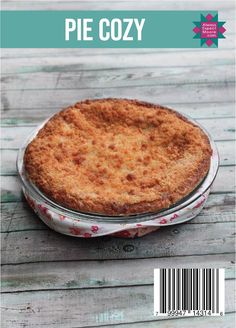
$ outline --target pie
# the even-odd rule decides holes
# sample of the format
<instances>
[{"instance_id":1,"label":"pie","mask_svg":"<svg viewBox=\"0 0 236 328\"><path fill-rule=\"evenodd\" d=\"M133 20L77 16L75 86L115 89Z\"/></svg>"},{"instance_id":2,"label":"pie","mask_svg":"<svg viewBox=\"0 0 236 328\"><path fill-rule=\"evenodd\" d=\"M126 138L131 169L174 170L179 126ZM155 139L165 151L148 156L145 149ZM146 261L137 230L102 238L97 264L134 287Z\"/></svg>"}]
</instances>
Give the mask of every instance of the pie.
<instances>
[{"instance_id":1,"label":"pie","mask_svg":"<svg viewBox=\"0 0 236 328\"><path fill-rule=\"evenodd\" d=\"M156 212L169 208L191 193L203 180L208 173L212 151L208 137L202 129L177 112L161 106L135 100L111 98L107 99L86 100L64 109L50 118L37 135L27 146L24 157L24 166L27 177L38 189L50 199L63 206L80 212L97 213L107 215L128 215L142 213Z\"/></svg>"}]
</instances>

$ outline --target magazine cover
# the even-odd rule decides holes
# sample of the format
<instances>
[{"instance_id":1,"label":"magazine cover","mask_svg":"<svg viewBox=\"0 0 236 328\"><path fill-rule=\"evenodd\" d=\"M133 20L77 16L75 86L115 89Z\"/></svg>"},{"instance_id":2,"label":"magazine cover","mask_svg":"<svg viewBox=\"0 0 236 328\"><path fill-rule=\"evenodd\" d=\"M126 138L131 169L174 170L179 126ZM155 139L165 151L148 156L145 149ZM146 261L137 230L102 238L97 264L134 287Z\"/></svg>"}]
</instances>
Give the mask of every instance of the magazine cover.
<instances>
[{"instance_id":1,"label":"magazine cover","mask_svg":"<svg viewBox=\"0 0 236 328\"><path fill-rule=\"evenodd\" d=\"M98 1L26 0L22 1L2 0L1 5L1 328L39 327L54 328L190 328L235 328L235 103L235 1L171 0L122 0Z\"/></svg>"}]
</instances>

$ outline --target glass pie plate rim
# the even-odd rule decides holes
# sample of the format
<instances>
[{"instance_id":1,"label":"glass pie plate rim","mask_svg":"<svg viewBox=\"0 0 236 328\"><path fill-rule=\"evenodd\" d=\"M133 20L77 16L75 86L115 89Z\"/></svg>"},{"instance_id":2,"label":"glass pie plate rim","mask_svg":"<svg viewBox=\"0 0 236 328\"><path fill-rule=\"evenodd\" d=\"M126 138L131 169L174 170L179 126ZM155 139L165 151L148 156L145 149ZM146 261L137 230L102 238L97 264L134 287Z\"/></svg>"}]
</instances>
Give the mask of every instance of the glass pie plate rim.
<instances>
[{"instance_id":1,"label":"glass pie plate rim","mask_svg":"<svg viewBox=\"0 0 236 328\"><path fill-rule=\"evenodd\" d=\"M219 156L217 148L209 133L196 121L181 113L181 115L202 129L209 139L212 150L212 153L209 171L202 181L198 184L192 192L170 207L157 212L152 212L128 215L124 215L110 216L97 213L90 213L82 212L67 208L53 201L44 194L28 179L24 173L24 165L23 163L24 153L27 146L37 134L50 118L47 119L32 130L21 147L19 149L16 162L17 171L20 178L21 184L25 190L41 203L46 205L48 209L58 214L72 218L75 220L82 220L99 223L122 223L127 224L143 222L165 216L180 210L188 206L199 198L208 191L214 181L218 171L219 165Z\"/></svg>"}]
</instances>

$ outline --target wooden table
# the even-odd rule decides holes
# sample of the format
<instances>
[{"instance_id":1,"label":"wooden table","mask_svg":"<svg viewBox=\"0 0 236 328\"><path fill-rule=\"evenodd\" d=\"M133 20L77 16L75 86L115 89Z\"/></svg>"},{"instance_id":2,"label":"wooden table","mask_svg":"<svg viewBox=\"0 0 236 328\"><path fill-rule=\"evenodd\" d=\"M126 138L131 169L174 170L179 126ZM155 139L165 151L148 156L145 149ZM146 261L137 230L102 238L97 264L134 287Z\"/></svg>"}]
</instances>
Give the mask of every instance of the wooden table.
<instances>
[{"instance_id":1,"label":"wooden table","mask_svg":"<svg viewBox=\"0 0 236 328\"><path fill-rule=\"evenodd\" d=\"M233 2L223 1L214 1L181 2L177 0L169 3L119 1L58 2L52 1L22 2L4 1L2 9L127 9L219 9L220 19L226 20L227 39L219 41L219 50L205 49L117 49L4 49L2 53L2 182L2 327L117 327L121 328L132 327L233 327L235 310L233 289L235 285L234 256L235 225L234 220L234 141L235 135L234 118L234 80L233 27L234 21ZM207 204L200 215L188 223L165 228L142 238L133 239L103 238L88 240L64 236L48 229L30 209L22 196L15 166L17 150L32 129L50 115L67 105L88 97L108 97L112 96L137 98L167 105L198 120L212 135L219 149L221 160L219 172ZM153 317L153 269L160 267L210 267L226 267L226 316L222 318L202 318L166 319Z\"/></svg>"}]
</instances>

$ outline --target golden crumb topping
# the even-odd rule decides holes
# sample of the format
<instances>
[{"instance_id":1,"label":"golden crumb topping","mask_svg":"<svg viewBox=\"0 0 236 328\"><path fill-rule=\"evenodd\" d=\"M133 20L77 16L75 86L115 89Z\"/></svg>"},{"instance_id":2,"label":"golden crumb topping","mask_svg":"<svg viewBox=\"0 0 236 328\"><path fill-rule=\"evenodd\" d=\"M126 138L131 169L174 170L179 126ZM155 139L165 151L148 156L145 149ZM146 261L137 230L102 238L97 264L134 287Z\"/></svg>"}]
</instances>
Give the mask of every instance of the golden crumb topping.
<instances>
[{"instance_id":1,"label":"golden crumb topping","mask_svg":"<svg viewBox=\"0 0 236 328\"><path fill-rule=\"evenodd\" d=\"M56 202L66 207L80 211L105 214L110 215L133 214L158 211L169 207L190 193L202 180L206 175L209 169L211 154L211 147L207 136L201 129L176 112L160 106L134 100L122 99L83 100L67 108L55 115L47 122L34 139L27 147L24 158L25 169L29 178L43 193Z\"/></svg>"}]
</instances>

